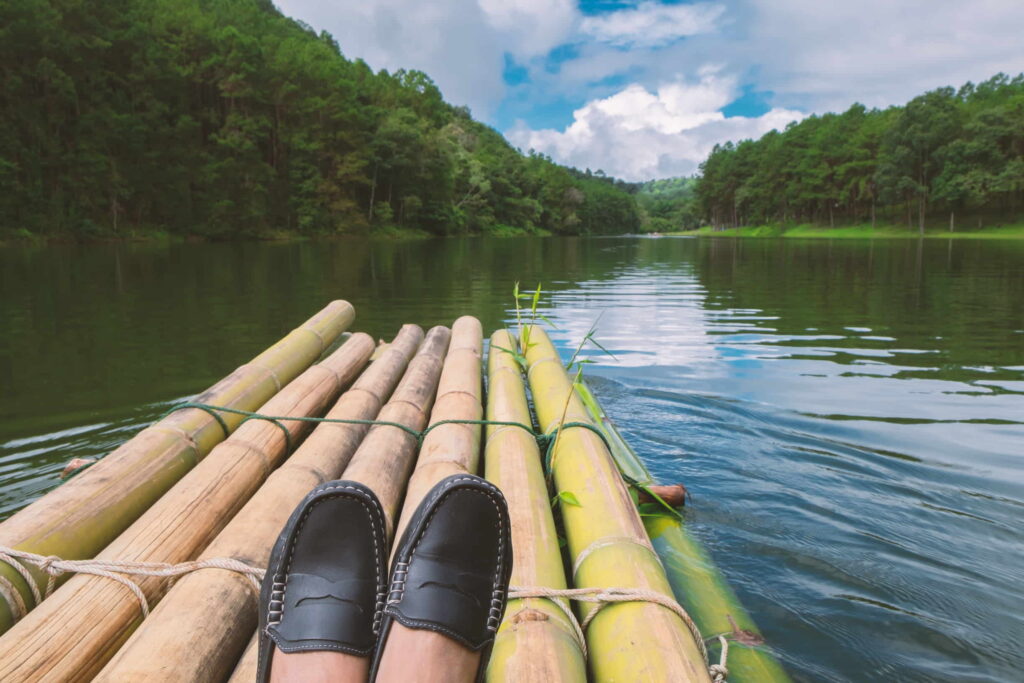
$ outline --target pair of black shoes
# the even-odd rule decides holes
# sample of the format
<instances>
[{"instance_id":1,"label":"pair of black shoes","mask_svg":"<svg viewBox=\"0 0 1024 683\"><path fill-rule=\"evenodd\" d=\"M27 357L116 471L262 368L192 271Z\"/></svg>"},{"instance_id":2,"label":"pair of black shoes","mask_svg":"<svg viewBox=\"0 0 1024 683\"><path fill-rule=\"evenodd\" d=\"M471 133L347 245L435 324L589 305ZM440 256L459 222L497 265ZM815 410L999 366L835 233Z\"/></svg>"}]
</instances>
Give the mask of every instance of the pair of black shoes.
<instances>
[{"instance_id":1,"label":"pair of black shoes","mask_svg":"<svg viewBox=\"0 0 1024 683\"><path fill-rule=\"evenodd\" d=\"M509 519L505 499L495 486L473 475L454 475L439 482L424 499L401 537L389 576L384 512L372 490L357 482L340 480L320 485L307 496L290 517L273 550L260 594L258 681L268 681L274 648L283 652L332 651L373 657L369 681L375 678L390 627L394 620L411 629L427 629L444 634L470 649L483 651L477 679L482 679L496 631L504 612L512 561Z\"/></svg>"}]
</instances>

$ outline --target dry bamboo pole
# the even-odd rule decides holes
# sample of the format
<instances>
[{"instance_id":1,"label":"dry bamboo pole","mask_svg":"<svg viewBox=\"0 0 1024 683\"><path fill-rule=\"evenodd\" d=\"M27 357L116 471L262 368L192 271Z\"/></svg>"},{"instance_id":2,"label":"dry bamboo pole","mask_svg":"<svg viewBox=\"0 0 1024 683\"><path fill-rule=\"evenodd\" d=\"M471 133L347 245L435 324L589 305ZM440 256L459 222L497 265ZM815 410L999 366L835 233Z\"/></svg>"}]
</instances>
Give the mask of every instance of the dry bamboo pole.
<instances>
[{"instance_id":1,"label":"dry bamboo pole","mask_svg":"<svg viewBox=\"0 0 1024 683\"><path fill-rule=\"evenodd\" d=\"M138 433L98 463L0 524L0 546L67 559L88 559L110 543L226 436L220 424L208 413L196 408L176 411ZM256 409L316 360L352 322L355 309L345 301L334 301L284 338L216 384L195 397L194 401L246 410ZM22 575L0 560L0 584L14 592L15 606L0 596L0 634L7 630L23 613L35 607L33 595ZM230 431L238 427L243 418L237 415L220 414ZM48 577L43 572L30 568L40 592L45 590Z\"/></svg>"},{"instance_id":2,"label":"dry bamboo pole","mask_svg":"<svg viewBox=\"0 0 1024 683\"><path fill-rule=\"evenodd\" d=\"M342 475L342 479L358 481L370 487L381 501L389 538L393 538L394 520L412 468L419 439L399 427L387 425L375 425L369 431ZM426 426L442 369L442 361L450 340L450 329L443 327L434 327L429 331L417 355L410 363L405 376L389 401L379 413L377 420L395 422L418 432ZM257 651L253 640L237 665L231 680L250 682L255 678Z\"/></svg>"},{"instance_id":3,"label":"dry bamboo pole","mask_svg":"<svg viewBox=\"0 0 1024 683\"><path fill-rule=\"evenodd\" d=\"M237 661L257 623L257 596L248 578L236 572L208 567L181 578L95 680L101 681L150 680L173 681L219 681L225 679ZM338 478L370 427L358 424L321 423L283 465L279 467L201 555L200 559L231 557L255 567L266 567L273 544L293 509L314 486ZM405 325L395 339L339 400L326 416L332 419L373 420L397 384L425 335L417 325Z\"/></svg>"},{"instance_id":4,"label":"dry bamboo pole","mask_svg":"<svg viewBox=\"0 0 1024 683\"><path fill-rule=\"evenodd\" d=\"M242 656L227 681L227 683L251 683L256 680L258 667L258 634L253 634Z\"/></svg>"},{"instance_id":5,"label":"dry bamboo pole","mask_svg":"<svg viewBox=\"0 0 1024 683\"><path fill-rule=\"evenodd\" d=\"M387 425L375 425L371 429L343 473L343 478L360 482L371 488L377 496L385 513L385 525L390 538L394 537L395 517L414 463L419 439L403 429ZM380 411L379 420L399 423L417 432L424 429L437 389L445 353L451 339L451 330L440 326L430 329L417 357L410 363L409 371L386 406Z\"/></svg>"},{"instance_id":6,"label":"dry bamboo pole","mask_svg":"<svg viewBox=\"0 0 1024 683\"><path fill-rule=\"evenodd\" d=\"M252 420L243 424L111 544L96 558L117 561L178 563L194 558L218 533L286 456L285 428L295 444L312 429L312 423L282 420L283 429L268 421ZM108 578L78 574L0 638L0 680L86 680L94 676L132 633L143 617L139 599L124 586ZM312 366L260 408L264 414L296 417L321 415L360 371L375 347L371 337L358 332L322 363ZM166 577L135 577L135 581L151 603L157 601L170 586Z\"/></svg>"},{"instance_id":7,"label":"dry bamboo pole","mask_svg":"<svg viewBox=\"0 0 1024 683\"><path fill-rule=\"evenodd\" d=\"M539 448L533 434L515 426L488 426L484 455L486 477L501 489L509 505L513 554L511 585L562 590L567 586ZM555 681L584 683L587 679L585 658L577 641L573 626L562 610L550 599L530 598L510 601L498 631L487 672L488 682L545 683ZM513 355L501 349L513 349L516 342L506 330L499 330L491 336L488 359L487 419L491 421L516 422L530 426L532 422L521 371Z\"/></svg>"},{"instance_id":8,"label":"dry bamboo pole","mask_svg":"<svg viewBox=\"0 0 1024 683\"><path fill-rule=\"evenodd\" d=\"M483 417L482 396L482 326L476 318L464 315L453 323L451 341L445 360L430 420L431 426L445 420L479 420ZM452 423L433 427L423 439L415 469L409 481L395 536L399 538L424 497L438 481L452 474L474 474L478 471L481 439L481 425Z\"/></svg>"},{"instance_id":9,"label":"dry bamboo pole","mask_svg":"<svg viewBox=\"0 0 1024 683\"><path fill-rule=\"evenodd\" d=\"M552 477L559 492L573 495L559 498L573 571L573 582L576 588L629 588L655 592L671 599L673 595L661 564L650 543L635 506L602 438L588 429L577 427L560 432L551 452ZM638 601L610 604L599 611L586 629L590 668L596 680L668 682L673 681L710 681L709 672L693 636L680 618L666 607L649 602ZM576 393L554 346L541 328L531 325L526 353L530 385L540 425L547 433L571 422L595 424ZM586 615L595 606L583 605L580 610Z\"/></svg>"}]
</instances>

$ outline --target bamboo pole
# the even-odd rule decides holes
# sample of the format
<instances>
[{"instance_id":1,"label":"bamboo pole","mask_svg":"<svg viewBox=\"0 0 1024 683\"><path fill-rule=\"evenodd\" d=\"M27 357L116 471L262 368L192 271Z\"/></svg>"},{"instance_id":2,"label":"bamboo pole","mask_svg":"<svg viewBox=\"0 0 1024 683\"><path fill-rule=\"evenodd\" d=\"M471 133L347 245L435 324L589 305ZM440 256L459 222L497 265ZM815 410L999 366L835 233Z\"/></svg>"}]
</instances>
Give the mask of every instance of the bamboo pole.
<instances>
[{"instance_id":1,"label":"bamboo pole","mask_svg":"<svg viewBox=\"0 0 1024 683\"><path fill-rule=\"evenodd\" d=\"M257 679L258 665L258 634L253 634L242 656L227 681L227 683L252 683Z\"/></svg>"},{"instance_id":2,"label":"bamboo pole","mask_svg":"<svg viewBox=\"0 0 1024 683\"><path fill-rule=\"evenodd\" d=\"M573 582L576 588L630 588L652 591L672 598L671 588L624 483L601 437L585 428L570 428L560 433L552 450L551 465L557 491L573 495L559 498L573 569ZM710 681L707 669L693 636L678 616L664 606L640 601L606 605L591 621L586 634L590 653L589 664L595 679L605 681L649 681L659 683L674 681ZM576 393L553 345L540 327L530 326L526 353L529 380L540 425L548 433L563 424L574 422L594 424ZM581 610L586 613L595 607L587 606Z\"/></svg>"},{"instance_id":3,"label":"bamboo pole","mask_svg":"<svg viewBox=\"0 0 1024 683\"><path fill-rule=\"evenodd\" d=\"M503 491L509 506L513 555L512 586L565 589L567 585L539 449L533 434L514 426L488 426L484 457L486 477ZM572 624L561 609L549 599L531 598L510 601L498 631L487 672L488 682L546 683L554 680L569 683L586 681L586 661L576 639ZM513 349L516 342L506 330L499 330L492 335L489 346L487 420L532 424L521 371L513 356L502 349Z\"/></svg>"},{"instance_id":4,"label":"bamboo pole","mask_svg":"<svg viewBox=\"0 0 1024 683\"><path fill-rule=\"evenodd\" d=\"M644 526L665 568L668 580L678 601L685 607L704 634L725 634L729 641L728 667L730 680L734 683L784 683L791 680L779 662L763 644L764 639L753 619L741 603L710 556L697 539L690 534L681 520L665 515L644 517ZM611 444L612 456L620 467L641 484L649 485L653 482L646 467L622 436L586 384L577 385L577 391L591 416L597 421ZM709 643L709 649L716 654L718 643L715 639Z\"/></svg>"},{"instance_id":5,"label":"bamboo pole","mask_svg":"<svg viewBox=\"0 0 1024 683\"><path fill-rule=\"evenodd\" d=\"M483 417L482 396L482 326L476 318L464 315L452 324L451 342L446 355L436 398L430 418L430 425L446 420L479 420ZM423 439L415 469L409 481L395 537L399 538L424 497L438 481L452 474L476 474L479 467L481 425L452 423L433 427Z\"/></svg>"},{"instance_id":6,"label":"bamboo pole","mask_svg":"<svg viewBox=\"0 0 1024 683\"><path fill-rule=\"evenodd\" d=\"M273 423L255 420L245 422L96 558L120 561L177 563L193 558L208 544L286 456L285 431ZM86 680L95 675L141 622L140 601L124 586L108 578L79 574L72 578L52 596L0 638L0 680ZM375 345L367 334L354 334L341 348L319 364L312 366L260 408L264 414L299 417L322 414L361 370ZM150 602L156 602L169 587L166 577L138 577L133 578ZM280 421L295 444L313 428L310 422Z\"/></svg>"},{"instance_id":7,"label":"bamboo pole","mask_svg":"<svg viewBox=\"0 0 1024 683\"><path fill-rule=\"evenodd\" d=\"M393 539L394 519L414 462L418 439L403 429L387 425L375 425L370 430L340 478L360 482L371 488L380 501L385 514L385 522L389 537ZM388 403L380 412L378 420L395 422L415 431L421 431L426 425L442 369L442 360L450 340L450 329L443 327L434 327L428 332L420 350L410 364L405 376ZM257 666L257 649L254 638L240 660L230 680L248 683L254 679Z\"/></svg>"},{"instance_id":8,"label":"bamboo pole","mask_svg":"<svg viewBox=\"0 0 1024 683\"><path fill-rule=\"evenodd\" d=\"M358 481L369 487L377 495L385 514L385 525L390 538L394 538L395 520L415 459L419 439L401 428L385 425L375 425L371 429L343 473L343 479ZM430 329L418 355L410 364L409 371L386 406L381 411L378 419L399 423L415 431L423 431L435 397L445 352L451 339L451 331L441 326Z\"/></svg>"},{"instance_id":9,"label":"bamboo pole","mask_svg":"<svg viewBox=\"0 0 1024 683\"><path fill-rule=\"evenodd\" d=\"M112 541L227 436L212 415L198 409L178 410L143 430L93 466L0 524L0 546L67 559L89 559ZM316 360L352 322L355 309L345 301L334 301L284 338L216 384L195 397L194 401L246 410L256 409ZM0 597L0 635L25 612L35 607L32 593L21 574L0 560L0 584L19 593L24 609ZM232 432L243 421L241 416L224 414L220 415ZM38 570L30 570L41 593L45 588L48 577Z\"/></svg>"},{"instance_id":10,"label":"bamboo pole","mask_svg":"<svg viewBox=\"0 0 1024 683\"><path fill-rule=\"evenodd\" d=\"M155 680L168 681L221 681L231 672L257 623L257 597L248 578L236 572L210 567L184 576L164 597L157 608L100 673L95 681ZM338 478L369 429L368 425L325 423L319 425L296 452L274 473L199 557L203 559L231 557L253 566L266 568L273 545L293 509L314 486ZM419 327L406 324L391 344L340 399L326 416L333 419L373 420L398 383L424 336Z\"/></svg>"}]
</instances>

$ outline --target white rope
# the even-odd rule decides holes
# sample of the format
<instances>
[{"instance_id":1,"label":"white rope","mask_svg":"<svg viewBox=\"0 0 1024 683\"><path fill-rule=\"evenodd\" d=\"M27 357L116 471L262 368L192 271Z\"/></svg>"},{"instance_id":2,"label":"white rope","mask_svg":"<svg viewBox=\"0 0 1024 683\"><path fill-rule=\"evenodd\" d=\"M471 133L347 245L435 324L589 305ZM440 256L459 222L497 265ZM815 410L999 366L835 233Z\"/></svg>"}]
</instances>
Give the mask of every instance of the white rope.
<instances>
[{"instance_id":1,"label":"white rope","mask_svg":"<svg viewBox=\"0 0 1024 683\"><path fill-rule=\"evenodd\" d=\"M10 565L27 581L38 604L42 599L33 577L24 564L32 565L49 575L45 598L51 594L57 577L65 573L82 573L114 580L129 589L138 600L144 618L149 616L149 605L144 593L137 583L122 575L173 577L208 568L216 568L239 573L248 577L257 592L265 571L231 558L216 558L172 564L106 560L63 560L54 556L45 556L0 546L0 559ZM648 602L665 607L680 617L691 633L706 664L709 658L704 639L694 621L678 602L660 593L642 589L601 587L568 589L509 586L509 599L547 598L564 613L572 626L583 656L589 656L584 631L602 609L612 603L627 602ZM27 612L20 594L9 580L0 575L0 596L6 600L16 620ZM718 635L722 649L719 663L708 667L713 683L725 683L728 673L727 667L728 643L724 636ZM596 605L580 624L566 602L565 598Z\"/></svg>"},{"instance_id":2,"label":"white rope","mask_svg":"<svg viewBox=\"0 0 1024 683\"><path fill-rule=\"evenodd\" d=\"M627 543L638 546L650 552L656 558L658 557L655 551L648 541L639 539L634 537L620 536L614 536L612 537L606 537L596 540L581 551L576 557L573 563L572 574L574 578L578 572L581 565L589 556L598 550L606 547L610 547L622 543Z\"/></svg>"},{"instance_id":3,"label":"white rope","mask_svg":"<svg viewBox=\"0 0 1024 683\"><path fill-rule=\"evenodd\" d=\"M247 576L258 593L265 570L256 568L231 558L216 558L186 562L175 564L165 563L104 560L64 560L54 556L45 556L0 546L0 558L21 574L29 583L38 604L42 598L32 576L23 563L35 566L49 576L45 597L51 594L55 584L55 579L65 573L79 573L108 578L125 586L138 601L144 618L149 616L149 605L144 592L137 583L122 575L132 575L162 577L173 577L208 568L216 568L236 572ZM16 607L8 595L3 595L11 607ZM4 589L0 586L0 594L5 594ZM22 602L22 616L26 611ZM14 590L19 602L21 596Z\"/></svg>"},{"instance_id":4,"label":"white rope","mask_svg":"<svg viewBox=\"0 0 1024 683\"><path fill-rule=\"evenodd\" d=\"M665 607L680 617L691 633L705 662L709 664L709 657L704 638L695 622L678 602L660 593L643 589L602 587L567 589L554 589L543 587L529 587L509 586L509 599L548 598L563 611L569 619L584 657L588 656L584 633L599 611L611 603L626 602L648 602ZM713 683L725 683L728 673L726 666L728 647L725 636L717 636L722 644L722 651L719 663L708 667ZM597 606L588 612L582 623L578 622L575 616L559 598L568 598L580 602L592 603Z\"/></svg>"}]
</instances>

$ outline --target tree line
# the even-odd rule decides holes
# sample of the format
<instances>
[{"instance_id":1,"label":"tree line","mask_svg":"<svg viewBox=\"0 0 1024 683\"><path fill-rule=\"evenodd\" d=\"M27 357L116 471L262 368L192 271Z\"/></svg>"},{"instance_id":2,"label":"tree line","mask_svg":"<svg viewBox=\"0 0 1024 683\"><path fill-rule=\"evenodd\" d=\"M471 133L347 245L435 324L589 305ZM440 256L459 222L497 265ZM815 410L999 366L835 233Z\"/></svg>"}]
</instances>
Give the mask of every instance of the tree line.
<instances>
[{"instance_id":1,"label":"tree line","mask_svg":"<svg viewBox=\"0 0 1024 683\"><path fill-rule=\"evenodd\" d=\"M498 132L474 120L467 109L447 104L430 78L419 71L374 72L360 59L347 59L333 37L282 15L269 0L107 0L90 4L74 0L6 0L0 4L0 232L89 239L153 231L221 238L287 233L318 235L400 229L438 234L511 233L603 234L636 231L641 221L635 195L612 180L562 167L544 155L518 153Z\"/></svg>"},{"instance_id":2,"label":"tree line","mask_svg":"<svg viewBox=\"0 0 1024 683\"><path fill-rule=\"evenodd\" d=\"M857 103L842 113L813 116L757 139L716 146L700 168L690 205L704 223L720 228L777 223L814 223L834 226L838 223L903 223L922 232L927 224L937 223L952 230L959 226L1019 219L1024 208L1024 74L1013 77L1002 74L976 85L969 83L960 88L939 88L915 98L904 106L870 110Z\"/></svg>"}]
</instances>

